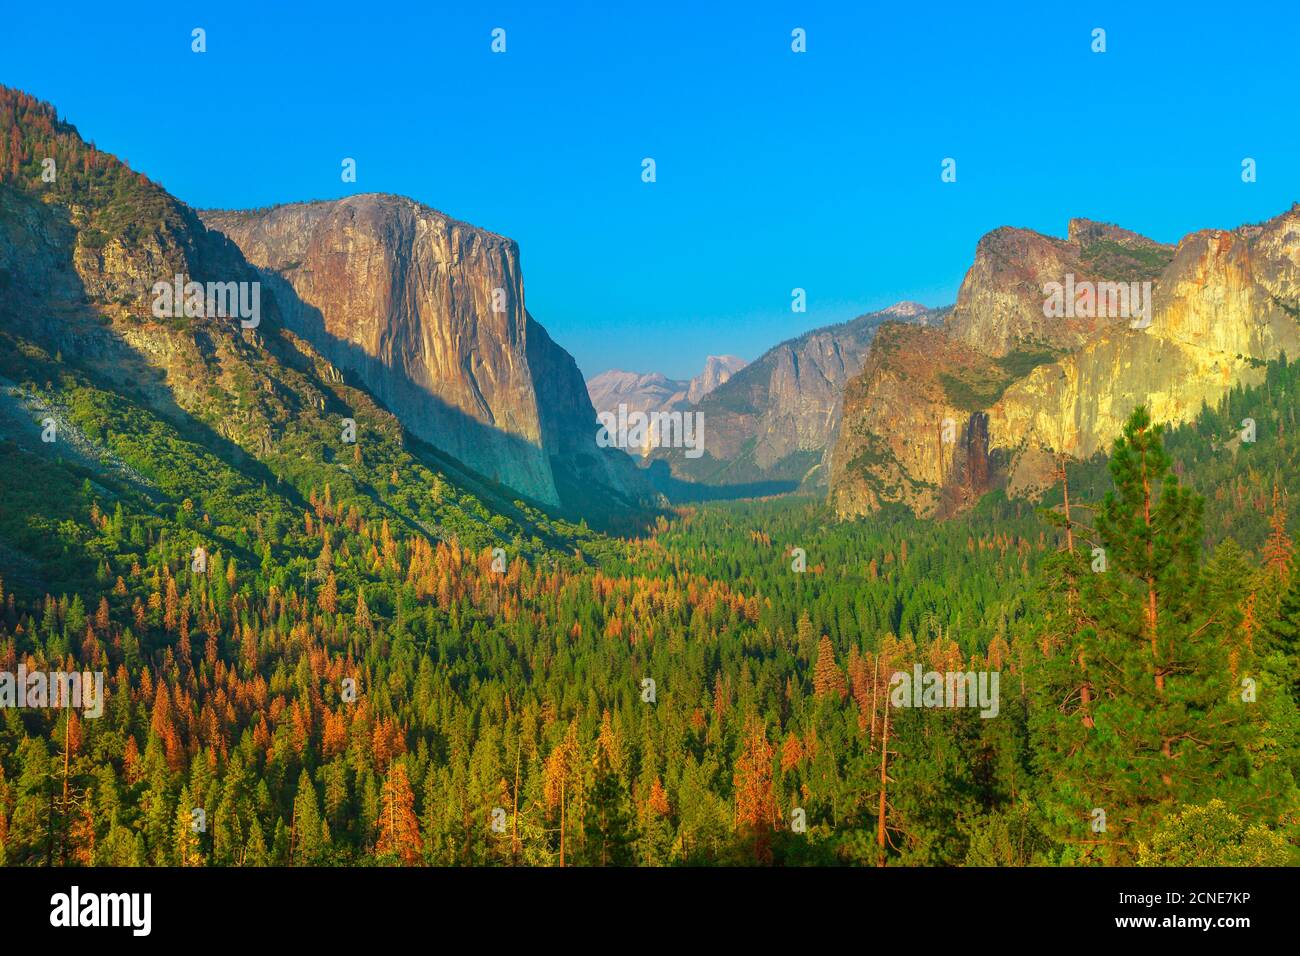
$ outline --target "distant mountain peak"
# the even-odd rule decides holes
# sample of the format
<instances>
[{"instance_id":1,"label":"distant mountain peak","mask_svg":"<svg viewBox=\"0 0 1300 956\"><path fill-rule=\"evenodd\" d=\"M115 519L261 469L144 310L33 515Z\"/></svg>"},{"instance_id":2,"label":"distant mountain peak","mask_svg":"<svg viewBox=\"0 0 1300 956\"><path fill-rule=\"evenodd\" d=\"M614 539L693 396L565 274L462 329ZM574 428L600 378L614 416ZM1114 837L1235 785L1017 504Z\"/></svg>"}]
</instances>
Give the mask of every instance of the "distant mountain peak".
<instances>
[{"instance_id":1,"label":"distant mountain peak","mask_svg":"<svg viewBox=\"0 0 1300 956\"><path fill-rule=\"evenodd\" d=\"M879 311L882 314L892 315L902 317L914 317L930 310L927 307L915 301L904 300Z\"/></svg>"},{"instance_id":2,"label":"distant mountain peak","mask_svg":"<svg viewBox=\"0 0 1300 956\"><path fill-rule=\"evenodd\" d=\"M704 371L699 375L691 379L687 391L686 400L692 404L698 403L702 398L727 381L737 372L747 365L746 361L734 355L709 355L706 360Z\"/></svg>"}]
</instances>

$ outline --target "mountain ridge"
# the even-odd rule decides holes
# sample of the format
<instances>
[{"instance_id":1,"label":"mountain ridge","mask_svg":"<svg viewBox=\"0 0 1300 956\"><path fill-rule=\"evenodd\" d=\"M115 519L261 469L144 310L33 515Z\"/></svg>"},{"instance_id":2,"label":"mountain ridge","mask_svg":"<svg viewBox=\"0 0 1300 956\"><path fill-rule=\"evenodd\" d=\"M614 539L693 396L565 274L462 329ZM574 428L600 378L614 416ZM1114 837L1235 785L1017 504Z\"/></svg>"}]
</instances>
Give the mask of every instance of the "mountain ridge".
<instances>
[{"instance_id":1,"label":"mountain ridge","mask_svg":"<svg viewBox=\"0 0 1300 956\"><path fill-rule=\"evenodd\" d=\"M189 432L206 434L204 441L244 467L274 458L303 431L303 417L333 416L336 444L340 423L360 398L339 399L338 388L362 389L368 406L372 395L337 359L285 325L286 314L308 309L286 283L253 266L226 236L206 227L196 212L161 187L85 141L75 127L58 119L53 107L25 94L0 86L0 117L23 150L6 159L0 180L0 304L10 348L39 347L75 365L121 395ZM501 513L517 513L512 497L598 521L640 513L654 501L634 470L594 448L594 419L575 364L528 315L519 314L511 363L546 368L546 406L538 413L535 389L531 389L533 438L544 445L533 460L540 474L553 474L557 459L566 463L566 500L553 485L550 495L532 493L536 488L512 489L491 472L451 455L433 467L489 497ZM175 276L203 284L261 286L259 321L246 323L197 312L189 316L159 312L155 287L170 284ZM511 240L473 232L465 244L488 243L502 258L515 247ZM60 171L55 182L42 182L38 156L50 157ZM383 427L399 439L403 426L389 415ZM583 417L584 402L592 424L570 425L571 416ZM392 408L379 393L376 415ZM28 164L14 177L11 160ZM636 492L614 487L626 478Z\"/></svg>"}]
</instances>

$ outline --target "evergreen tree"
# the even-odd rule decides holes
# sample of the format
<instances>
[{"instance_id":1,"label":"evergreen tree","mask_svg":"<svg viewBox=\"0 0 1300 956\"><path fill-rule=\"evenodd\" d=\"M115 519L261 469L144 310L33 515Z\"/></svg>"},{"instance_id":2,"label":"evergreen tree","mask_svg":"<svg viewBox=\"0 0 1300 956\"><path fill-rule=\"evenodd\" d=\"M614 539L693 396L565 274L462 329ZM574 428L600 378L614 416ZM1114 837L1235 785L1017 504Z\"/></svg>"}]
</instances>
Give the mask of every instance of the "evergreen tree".
<instances>
[{"instance_id":1,"label":"evergreen tree","mask_svg":"<svg viewBox=\"0 0 1300 956\"><path fill-rule=\"evenodd\" d=\"M767 739L766 729L760 720L751 718L746 729L741 756L737 761L734 778L736 831L747 841L752 863L767 864L772 862L773 817L775 812L772 773L772 765L774 749Z\"/></svg>"},{"instance_id":2,"label":"evergreen tree","mask_svg":"<svg viewBox=\"0 0 1300 956\"><path fill-rule=\"evenodd\" d=\"M611 762L610 755L604 746L597 746L593 765L593 780L586 804L584 824L585 840L589 864L600 866L629 866L635 862L634 851L636 835L627 792Z\"/></svg>"},{"instance_id":3,"label":"evergreen tree","mask_svg":"<svg viewBox=\"0 0 1300 956\"><path fill-rule=\"evenodd\" d=\"M1180 486L1162 442L1162 427L1152 426L1145 408L1137 408L1114 446L1109 467L1114 485L1098 512L1099 559L1081 582L1085 624L1074 637L1077 647L1063 649L1067 658L1081 655L1088 663L1087 680L1096 693L1091 703L1092 726L1086 726L1072 709L1059 706L1078 692L1078 679L1039 667L1039 700L1034 726L1050 827L1056 837L1071 847L1065 859L1130 860L1162 819L1180 807L1232 786L1243 797L1255 787L1243 760L1253 728L1237 696L1224 642L1240 587L1221 593L1216 607L1208 607L1209 590L1200 565L1202 499Z\"/></svg>"},{"instance_id":4,"label":"evergreen tree","mask_svg":"<svg viewBox=\"0 0 1300 956\"><path fill-rule=\"evenodd\" d=\"M833 646L828 635L823 635L818 645L816 662L814 672L814 692L817 697L831 696L837 700L842 699L847 691L844 674L836 662Z\"/></svg>"},{"instance_id":5,"label":"evergreen tree","mask_svg":"<svg viewBox=\"0 0 1300 956\"><path fill-rule=\"evenodd\" d=\"M290 840L290 864L302 866L315 866L325 864L330 844L330 834L328 826L320 813L316 791L305 769L300 773L293 809L293 816Z\"/></svg>"}]
</instances>

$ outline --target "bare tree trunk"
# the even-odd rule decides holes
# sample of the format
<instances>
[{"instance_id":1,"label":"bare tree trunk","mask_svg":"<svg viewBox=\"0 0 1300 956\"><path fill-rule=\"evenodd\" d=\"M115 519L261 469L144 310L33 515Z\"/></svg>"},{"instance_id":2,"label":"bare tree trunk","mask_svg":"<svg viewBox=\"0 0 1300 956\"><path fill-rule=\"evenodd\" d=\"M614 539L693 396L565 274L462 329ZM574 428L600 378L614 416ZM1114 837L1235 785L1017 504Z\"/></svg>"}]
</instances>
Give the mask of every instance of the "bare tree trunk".
<instances>
[{"instance_id":1,"label":"bare tree trunk","mask_svg":"<svg viewBox=\"0 0 1300 956\"><path fill-rule=\"evenodd\" d=\"M877 691L879 679L879 670L880 654L876 653L874 663L872 690L871 715L870 744L874 747L874 742L876 730L876 719Z\"/></svg>"},{"instance_id":2,"label":"bare tree trunk","mask_svg":"<svg viewBox=\"0 0 1300 956\"><path fill-rule=\"evenodd\" d=\"M1155 674L1155 683L1158 694L1163 695L1164 689L1164 675L1159 663L1157 632L1158 618L1156 585L1150 567L1153 557L1154 541L1148 540L1146 547L1148 566L1144 581L1147 585L1147 603L1146 616ZM1144 522L1146 529L1150 530L1152 526L1151 509L1151 490L1146 465L1146 456L1143 452L1143 499Z\"/></svg>"},{"instance_id":3,"label":"bare tree trunk","mask_svg":"<svg viewBox=\"0 0 1300 956\"><path fill-rule=\"evenodd\" d=\"M878 813L877 841L878 847L878 867L885 867L886 837L886 814L887 762L889 731L889 699L886 695L883 723L882 750L880 769L880 791Z\"/></svg>"},{"instance_id":4,"label":"bare tree trunk","mask_svg":"<svg viewBox=\"0 0 1300 956\"><path fill-rule=\"evenodd\" d=\"M1087 666L1086 655L1080 650L1079 657L1080 670L1083 676L1080 690L1081 696L1081 712L1083 725L1091 730L1095 725L1091 712L1091 687L1087 677ZM1070 507L1068 477L1063 462L1060 462L1058 474L1063 488L1064 511L1068 553L1073 557L1074 551L1073 528ZM1079 598L1071 569L1070 587L1068 592L1070 620L1076 634L1078 629L1078 616Z\"/></svg>"},{"instance_id":5,"label":"bare tree trunk","mask_svg":"<svg viewBox=\"0 0 1300 956\"><path fill-rule=\"evenodd\" d=\"M512 865L517 866L519 862L520 848L518 837L518 811L521 747L521 740L517 745L517 755L515 781L513 797L512 840Z\"/></svg>"},{"instance_id":6,"label":"bare tree trunk","mask_svg":"<svg viewBox=\"0 0 1300 956\"><path fill-rule=\"evenodd\" d=\"M67 866L68 838L68 805L69 799L68 788L70 764L70 750L71 710L69 707L65 724L64 757L62 791L62 795L60 807L60 824L63 831L60 852L61 865Z\"/></svg>"}]
</instances>

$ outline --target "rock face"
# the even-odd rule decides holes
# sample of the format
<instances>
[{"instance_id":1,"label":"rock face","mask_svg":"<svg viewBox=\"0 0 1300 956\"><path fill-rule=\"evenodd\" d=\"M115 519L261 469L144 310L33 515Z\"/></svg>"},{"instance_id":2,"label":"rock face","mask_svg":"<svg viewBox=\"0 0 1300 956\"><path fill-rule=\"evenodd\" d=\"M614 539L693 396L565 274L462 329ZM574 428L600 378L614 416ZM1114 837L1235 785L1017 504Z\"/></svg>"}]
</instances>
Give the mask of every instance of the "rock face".
<instances>
[{"instance_id":1,"label":"rock face","mask_svg":"<svg viewBox=\"0 0 1300 956\"><path fill-rule=\"evenodd\" d=\"M456 473L497 502L524 496L602 524L654 502L649 485L626 456L595 447L596 417L574 360L526 313L516 244L397 197L370 196L242 213L199 214L114 158L93 149L45 103L0 86L0 109L19 116L19 126L59 140L70 170L47 201L0 178L0 319L5 330L73 360L188 428L196 422L254 458L274 451L308 406L322 413L330 401L321 386L340 382L345 375L398 416L405 431L459 461ZM260 325L248 329L229 317L157 317L152 308L154 284L178 276L201 283L260 283ZM223 230L247 244L253 260Z\"/></svg>"},{"instance_id":2,"label":"rock face","mask_svg":"<svg viewBox=\"0 0 1300 956\"><path fill-rule=\"evenodd\" d=\"M976 349L996 357L1020 350L1076 349L1104 327L1129 320L1124 316L1097 317L1078 314L1048 318L1044 313L1044 283L1065 283L1071 275L1076 286L1086 282L1153 280L1172 256L1173 249L1121 228L1083 219L1072 219L1066 241L1023 229L1003 227L985 235L977 245L975 260L963 282L946 327L950 335Z\"/></svg>"},{"instance_id":3,"label":"rock face","mask_svg":"<svg viewBox=\"0 0 1300 956\"><path fill-rule=\"evenodd\" d=\"M287 324L338 367L352 374L400 418L410 433L516 491L549 505L579 505L560 490L595 480L600 488L632 503L644 493L637 475L595 445L595 414L575 364L526 311L518 247L513 241L455 220L409 199L368 193L331 202L294 204L247 212L206 211L199 214L210 228L228 236L265 275Z\"/></svg>"},{"instance_id":4,"label":"rock face","mask_svg":"<svg viewBox=\"0 0 1300 956\"><path fill-rule=\"evenodd\" d=\"M705 368L701 374L692 378L687 386L685 399L692 405L697 404L707 395L726 382L747 364L744 360L732 355L716 356L709 355L706 360Z\"/></svg>"},{"instance_id":5,"label":"rock face","mask_svg":"<svg viewBox=\"0 0 1300 956\"><path fill-rule=\"evenodd\" d=\"M862 372L846 388L843 401L844 413L831 460L831 491L840 514L857 514L873 511L885 502L903 501L922 514L947 514L959 510L983 493L999 469L990 462L985 438L987 417L972 411L953 382L1000 382L1002 374L994 361L937 327L922 327L890 322L881 328Z\"/></svg>"},{"instance_id":6,"label":"rock face","mask_svg":"<svg viewBox=\"0 0 1300 956\"><path fill-rule=\"evenodd\" d=\"M689 460L679 450L659 449L654 456L668 460L675 477L712 486L775 482L792 488L802 483L824 484L826 458L839 421L841 395L847 382L860 371L879 327L892 320L923 325L939 321L939 315L916 303L906 302L833 326L817 329L778 345L710 391L695 407L704 416L704 455Z\"/></svg>"},{"instance_id":7,"label":"rock face","mask_svg":"<svg viewBox=\"0 0 1300 956\"><path fill-rule=\"evenodd\" d=\"M831 488L832 502L842 515L862 514L887 501L901 501L924 515L957 511L986 491L1005 483L1009 494L1034 497L1052 482L1057 455L1083 459L1107 448L1136 404L1146 404L1157 421L1184 422L1235 386L1260 381L1264 361L1300 350L1300 209L1299 205L1262 225L1193 233L1171 249L1112 226L1073 219L1067 241L1004 228L984 237L948 323L919 340L893 328L883 331L868 365L847 390ZM1062 322L1043 316L1044 286L1072 272L1075 282L1153 282L1149 325L1129 316L1079 316Z\"/></svg>"}]
</instances>

